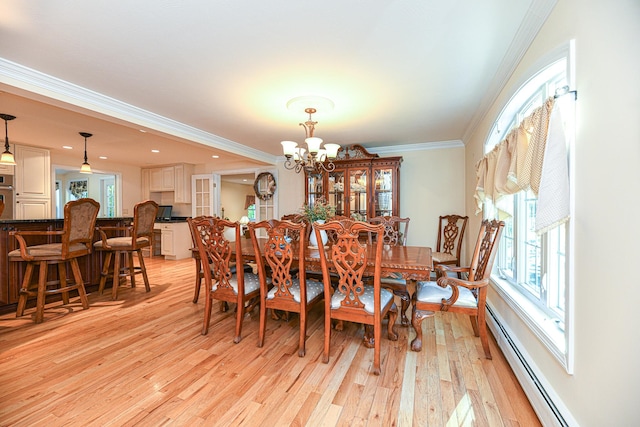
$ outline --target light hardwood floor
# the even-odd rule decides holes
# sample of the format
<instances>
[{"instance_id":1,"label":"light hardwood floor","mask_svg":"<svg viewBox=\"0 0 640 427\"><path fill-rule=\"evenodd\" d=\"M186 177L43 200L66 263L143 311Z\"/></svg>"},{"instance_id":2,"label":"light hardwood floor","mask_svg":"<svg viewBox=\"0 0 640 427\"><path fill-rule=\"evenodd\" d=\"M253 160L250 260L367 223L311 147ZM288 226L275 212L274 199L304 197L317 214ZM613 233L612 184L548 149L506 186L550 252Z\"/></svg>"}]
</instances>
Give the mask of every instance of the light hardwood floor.
<instances>
[{"instance_id":1,"label":"light hardwood floor","mask_svg":"<svg viewBox=\"0 0 640 427\"><path fill-rule=\"evenodd\" d=\"M143 285L120 290L117 301L111 301L109 295L90 294L91 309L83 311L77 297L67 307L54 302L45 309L45 321L37 326L32 320L33 309L17 320L14 313L0 315L0 426L206 425L264 425L355 426L359 425L404 426L532 426L541 425L495 342L491 341L492 360L484 359L479 339L473 336L468 318L452 314L440 314L424 321L425 335L423 350L420 354L408 350L413 331L398 325L399 341L390 343L383 335L381 376L371 374L373 350L361 346L363 328L349 323L342 332L333 332L329 364L321 363L323 334L322 306L311 312L306 357L297 357L298 321L295 315L287 322L269 320L264 348L256 347L258 323L257 310L245 319L242 343L233 344L233 312L220 313L215 306L208 336L200 335L205 298L193 305L194 260L163 261L156 258L147 260L152 292L145 294Z\"/></svg>"}]
</instances>

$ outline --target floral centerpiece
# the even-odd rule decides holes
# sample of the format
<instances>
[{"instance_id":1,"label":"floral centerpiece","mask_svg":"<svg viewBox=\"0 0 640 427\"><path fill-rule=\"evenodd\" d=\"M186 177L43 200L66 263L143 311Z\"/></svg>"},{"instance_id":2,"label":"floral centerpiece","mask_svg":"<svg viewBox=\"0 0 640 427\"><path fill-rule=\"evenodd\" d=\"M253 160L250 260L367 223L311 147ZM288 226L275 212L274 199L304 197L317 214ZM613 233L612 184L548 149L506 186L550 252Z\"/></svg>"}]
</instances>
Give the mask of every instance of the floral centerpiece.
<instances>
[{"instance_id":1,"label":"floral centerpiece","mask_svg":"<svg viewBox=\"0 0 640 427\"><path fill-rule=\"evenodd\" d=\"M332 218L335 214L335 207L331 205L325 200L319 198L311 207L307 204L303 205L300 210L300 214L304 216L311 224L317 221L325 221Z\"/></svg>"}]
</instances>

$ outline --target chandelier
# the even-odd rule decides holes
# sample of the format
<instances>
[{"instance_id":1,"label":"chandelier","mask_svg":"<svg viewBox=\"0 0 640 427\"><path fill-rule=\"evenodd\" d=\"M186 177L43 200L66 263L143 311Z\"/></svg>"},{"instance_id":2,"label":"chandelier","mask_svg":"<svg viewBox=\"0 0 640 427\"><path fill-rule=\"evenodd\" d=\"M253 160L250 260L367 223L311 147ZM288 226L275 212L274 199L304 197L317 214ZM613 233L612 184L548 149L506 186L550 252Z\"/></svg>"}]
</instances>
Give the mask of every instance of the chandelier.
<instances>
[{"instance_id":1,"label":"chandelier","mask_svg":"<svg viewBox=\"0 0 640 427\"><path fill-rule=\"evenodd\" d=\"M325 144L322 148L323 139L314 136L315 125L318 123L312 120L312 116L317 110L313 107L308 107L303 110L309 115L308 121L298 124L305 128L305 140L307 148L298 147L297 143L293 141L282 141L283 150L286 160L284 164L285 168L299 173L303 170L307 173L315 173L330 172L334 170L335 166L332 161L336 158L340 145L331 143Z\"/></svg>"}]
</instances>

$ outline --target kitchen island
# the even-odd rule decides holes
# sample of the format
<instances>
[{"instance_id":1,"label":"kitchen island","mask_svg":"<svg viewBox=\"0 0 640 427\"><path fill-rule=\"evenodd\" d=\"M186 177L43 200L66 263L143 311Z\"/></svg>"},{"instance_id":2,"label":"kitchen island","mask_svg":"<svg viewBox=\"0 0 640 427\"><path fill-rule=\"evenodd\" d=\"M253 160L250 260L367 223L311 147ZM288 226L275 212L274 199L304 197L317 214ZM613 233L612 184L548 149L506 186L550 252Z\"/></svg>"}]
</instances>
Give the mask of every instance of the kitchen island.
<instances>
[{"instance_id":1,"label":"kitchen island","mask_svg":"<svg viewBox=\"0 0 640 427\"><path fill-rule=\"evenodd\" d=\"M10 235L10 231L44 231L63 230L64 219L37 219L35 220L0 220L0 313L4 313L15 309L18 301L19 291L24 275L26 263L22 262L9 262L8 253L19 247L16 238ZM79 258L80 269L84 280L87 291L96 290L99 284L101 271L103 263L103 253L98 251L84 257ZM123 227L131 224L132 217L120 217L116 218L98 218L95 226L112 226ZM56 242L50 237L32 237L26 242L30 245L52 243ZM50 266L49 277L57 276L56 266ZM94 235L94 241L100 240L100 236L97 231ZM120 235L113 232L108 237ZM35 304L35 299L31 302ZM35 276L32 280L36 280Z\"/></svg>"}]
</instances>

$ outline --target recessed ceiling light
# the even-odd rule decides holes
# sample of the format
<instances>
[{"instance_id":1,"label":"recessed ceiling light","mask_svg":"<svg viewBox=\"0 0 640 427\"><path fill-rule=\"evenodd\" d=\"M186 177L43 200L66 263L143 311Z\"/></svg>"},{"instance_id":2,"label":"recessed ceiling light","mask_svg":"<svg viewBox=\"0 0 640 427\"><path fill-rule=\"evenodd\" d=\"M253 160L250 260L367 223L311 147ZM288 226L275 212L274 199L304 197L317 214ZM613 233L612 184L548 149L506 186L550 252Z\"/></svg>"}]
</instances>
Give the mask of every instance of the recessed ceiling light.
<instances>
[{"instance_id":1,"label":"recessed ceiling light","mask_svg":"<svg viewBox=\"0 0 640 427\"><path fill-rule=\"evenodd\" d=\"M108 158L109 157L103 156L99 156L99 158L104 160Z\"/></svg>"},{"instance_id":2,"label":"recessed ceiling light","mask_svg":"<svg viewBox=\"0 0 640 427\"><path fill-rule=\"evenodd\" d=\"M64 149L74 149L72 148L74 147L65 145L61 147Z\"/></svg>"},{"instance_id":3,"label":"recessed ceiling light","mask_svg":"<svg viewBox=\"0 0 640 427\"><path fill-rule=\"evenodd\" d=\"M156 149L155 149L150 150L154 153L159 153L160 151Z\"/></svg>"},{"instance_id":4,"label":"recessed ceiling light","mask_svg":"<svg viewBox=\"0 0 640 427\"><path fill-rule=\"evenodd\" d=\"M148 132L146 130L142 129L140 129L140 132L144 133Z\"/></svg>"},{"instance_id":5,"label":"recessed ceiling light","mask_svg":"<svg viewBox=\"0 0 640 427\"><path fill-rule=\"evenodd\" d=\"M219 155L212 155L211 157L216 159L219 158Z\"/></svg>"},{"instance_id":6,"label":"recessed ceiling light","mask_svg":"<svg viewBox=\"0 0 640 427\"><path fill-rule=\"evenodd\" d=\"M249 181L247 179L243 179L244 183L245 182Z\"/></svg>"}]
</instances>

